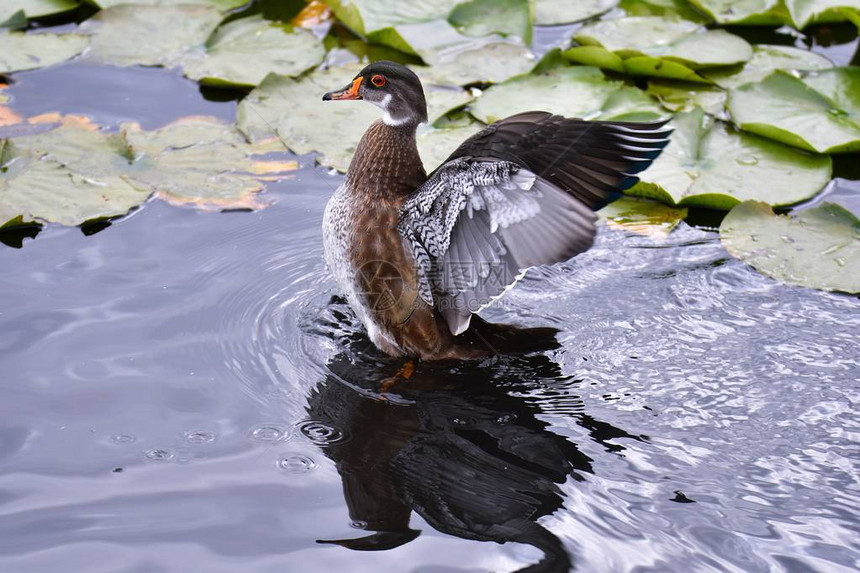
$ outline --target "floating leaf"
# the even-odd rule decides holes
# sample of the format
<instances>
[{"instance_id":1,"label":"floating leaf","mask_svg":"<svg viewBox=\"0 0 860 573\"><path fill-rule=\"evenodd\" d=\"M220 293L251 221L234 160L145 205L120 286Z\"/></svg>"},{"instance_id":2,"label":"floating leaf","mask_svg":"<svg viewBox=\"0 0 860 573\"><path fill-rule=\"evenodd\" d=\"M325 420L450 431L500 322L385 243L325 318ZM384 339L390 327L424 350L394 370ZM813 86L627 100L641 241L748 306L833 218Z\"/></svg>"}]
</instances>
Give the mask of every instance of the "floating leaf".
<instances>
[{"instance_id":1,"label":"floating leaf","mask_svg":"<svg viewBox=\"0 0 860 573\"><path fill-rule=\"evenodd\" d=\"M753 47L753 57L743 65L702 71L701 74L720 86L727 89L738 87L744 84L762 80L775 70L785 70L804 71L825 69L833 67L833 63L825 57L810 51L789 46L769 45L758 45Z\"/></svg>"},{"instance_id":2,"label":"floating leaf","mask_svg":"<svg viewBox=\"0 0 860 573\"><path fill-rule=\"evenodd\" d=\"M655 100L640 90L627 86L623 82L608 80L599 69L591 67L569 67L551 70L545 74L521 76L487 89L479 99L472 105L471 114L487 124L523 111L542 110L569 117L579 117L590 119L636 121L653 121L669 115Z\"/></svg>"},{"instance_id":3,"label":"floating leaf","mask_svg":"<svg viewBox=\"0 0 860 573\"><path fill-rule=\"evenodd\" d=\"M715 121L700 110L677 114L670 124L674 128L670 143L649 168L639 174L640 181L625 193L632 195L653 198L665 203L705 207L726 210L745 200L760 200L775 206L791 205L814 196L831 178L831 161L828 156L811 154L751 135L731 131L723 122Z\"/></svg>"},{"instance_id":4,"label":"floating leaf","mask_svg":"<svg viewBox=\"0 0 860 573\"><path fill-rule=\"evenodd\" d=\"M268 162L261 163L254 160L252 155L265 151L248 144L239 132L232 126L214 118L204 117L188 117L154 131L146 132L133 124L124 126L124 135L135 157L135 169L125 174L125 179L137 188L154 193L158 197L175 204L192 205L207 208L246 208L255 209L265 206L256 198L263 185L253 174L271 174L273 166ZM292 162L279 164L289 170L297 168L297 163Z\"/></svg>"},{"instance_id":5,"label":"floating leaf","mask_svg":"<svg viewBox=\"0 0 860 573\"><path fill-rule=\"evenodd\" d=\"M321 43L311 32L264 20L260 15L233 21L219 28L207 44L205 54L191 55L183 62L186 76L205 84L224 85L256 86L270 73L295 76L320 63L326 54Z\"/></svg>"},{"instance_id":6,"label":"floating leaf","mask_svg":"<svg viewBox=\"0 0 860 573\"><path fill-rule=\"evenodd\" d=\"M746 84L730 92L728 107L734 122L742 129L804 149L826 153L842 153L860 150L860 67L846 67L824 70L803 80L781 71L774 72L761 82Z\"/></svg>"},{"instance_id":7,"label":"floating leaf","mask_svg":"<svg viewBox=\"0 0 860 573\"><path fill-rule=\"evenodd\" d=\"M761 273L781 281L818 289L854 293L860 292L860 221L848 211L832 203L825 203L818 207L788 215L775 215L769 206L763 203L749 201L738 205L726 216L720 227L721 242L730 254L752 266Z\"/></svg>"},{"instance_id":8,"label":"floating leaf","mask_svg":"<svg viewBox=\"0 0 860 573\"><path fill-rule=\"evenodd\" d=\"M689 0L689 2L716 22L723 24L766 25L779 25L788 21L789 15L783 4L783 0Z\"/></svg>"},{"instance_id":9,"label":"floating leaf","mask_svg":"<svg viewBox=\"0 0 860 573\"><path fill-rule=\"evenodd\" d=\"M269 138L277 134L292 151L300 155L316 151L320 153L319 163L345 171L360 139L369 125L380 117L380 110L366 102L322 102L322 94L347 84L362 68L358 64L349 66L316 71L297 80L282 76L270 75L238 105L238 127L252 142ZM472 96L460 88L424 84L428 105L428 113L431 123L452 109L462 106L472 100ZM421 77L424 71L416 70Z\"/></svg>"},{"instance_id":10,"label":"floating leaf","mask_svg":"<svg viewBox=\"0 0 860 573\"><path fill-rule=\"evenodd\" d=\"M325 0L332 10L339 21L357 33L374 40L373 33L405 24L411 24L433 20L444 19L455 6L463 0L412 0L408 2L391 2L387 0Z\"/></svg>"},{"instance_id":11,"label":"floating leaf","mask_svg":"<svg viewBox=\"0 0 860 573\"><path fill-rule=\"evenodd\" d=\"M52 34L48 33L30 34L18 32L0 30L0 74L49 66L69 59L78 55L87 47L88 41L86 37L76 34Z\"/></svg>"},{"instance_id":12,"label":"floating leaf","mask_svg":"<svg viewBox=\"0 0 860 573\"><path fill-rule=\"evenodd\" d=\"M426 171L430 173L441 164L468 138L486 126L482 123L471 121L466 121L458 124L437 128L426 129L420 132L417 139L418 149Z\"/></svg>"},{"instance_id":13,"label":"floating leaf","mask_svg":"<svg viewBox=\"0 0 860 573\"><path fill-rule=\"evenodd\" d=\"M76 8L79 4L78 0L4 0L0 6L0 27L6 22L12 21L19 14L23 17L25 26L27 18L38 18L70 11Z\"/></svg>"},{"instance_id":14,"label":"floating leaf","mask_svg":"<svg viewBox=\"0 0 860 573\"><path fill-rule=\"evenodd\" d=\"M435 21L427 23L399 26L396 31L401 41L405 43L405 49L421 57L432 69L435 78L451 84L464 85L481 82L497 83L531 70L535 64L534 55L519 40L493 35L477 38L462 35L446 21Z\"/></svg>"},{"instance_id":15,"label":"floating leaf","mask_svg":"<svg viewBox=\"0 0 860 573\"><path fill-rule=\"evenodd\" d=\"M622 74L626 72L624 62L622 58L616 54L598 46L575 46L562 52L562 55L569 60L587 66L592 66L607 70L614 71Z\"/></svg>"},{"instance_id":16,"label":"floating leaf","mask_svg":"<svg viewBox=\"0 0 860 573\"><path fill-rule=\"evenodd\" d=\"M90 2L104 9L126 4L171 6L189 4L208 5L214 7L223 12L229 11L249 3L248 0L87 0Z\"/></svg>"},{"instance_id":17,"label":"floating leaf","mask_svg":"<svg viewBox=\"0 0 860 573\"><path fill-rule=\"evenodd\" d=\"M654 237L662 237L668 235L687 215L687 209L669 206L662 203L625 196L607 205L598 212L598 216L607 222L608 227L632 232L636 234Z\"/></svg>"},{"instance_id":18,"label":"floating leaf","mask_svg":"<svg viewBox=\"0 0 860 573\"><path fill-rule=\"evenodd\" d=\"M860 17L860 8L856 0L785 0L792 24L800 30L813 23L830 23L851 20L856 22Z\"/></svg>"},{"instance_id":19,"label":"floating leaf","mask_svg":"<svg viewBox=\"0 0 860 573\"><path fill-rule=\"evenodd\" d=\"M705 17L702 12L694 9L690 5L686 0L621 0L619 7L627 14L631 16L659 16L687 20L693 22L706 23L712 20Z\"/></svg>"},{"instance_id":20,"label":"floating leaf","mask_svg":"<svg viewBox=\"0 0 860 573\"><path fill-rule=\"evenodd\" d=\"M664 107L674 112L689 111L697 107L703 109L706 113L726 120L724 109L727 98L727 92L718 87L707 85L666 80L650 80L648 84L648 92L658 98Z\"/></svg>"},{"instance_id":21,"label":"floating leaf","mask_svg":"<svg viewBox=\"0 0 860 573\"><path fill-rule=\"evenodd\" d=\"M580 45L604 49L617 55L624 60L625 71L632 75L646 75L693 81L707 81L695 72L704 68L729 65L745 62L752 56L752 48L745 40L721 30L708 30L692 22L656 17L629 17L595 22L582 27L573 37ZM565 55L576 61L577 52L570 52Z\"/></svg>"},{"instance_id":22,"label":"floating leaf","mask_svg":"<svg viewBox=\"0 0 860 573\"><path fill-rule=\"evenodd\" d=\"M54 131L7 141L3 154L4 167L0 171L0 226L14 220L19 224L47 221L68 225L79 225L89 220L122 215L145 201L150 193L134 188L121 178L120 173L129 166L127 149L119 136L102 132L87 122L71 117Z\"/></svg>"},{"instance_id":23,"label":"floating leaf","mask_svg":"<svg viewBox=\"0 0 860 573\"><path fill-rule=\"evenodd\" d=\"M504 35L512 34L522 39L527 43L531 43L532 30L531 9L528 0L471 0L455 6L448 18L449 22L462 33L469 36L484 36L495 33L500 33Z\"/></svg>"},{"instance_id":24,"label":"floating leaf","mask_svg":"<svg viewBox=\"0 0 860 573\"><path fill-rule=\"evenodd\" d=\"M581 21L605 13L618 5L619 0L535 0L535 25L554 25L571 23Z\"/></svg>"},{"instance_id":25,"label":"floating leaf","mask_svg":"<svg viewBox=\"0 0 860 573\"><path fill-rule=\"evenodd\" d=\"M166 5L121 5L102 10L79 27L81 32L91 35L91 48L85 57L101 63L123 66L139 65L171 67L182 61L192 49L203 45L221 20L220 12L212 6L187 4L174 6Z\"/></svg>"}]
</instances>

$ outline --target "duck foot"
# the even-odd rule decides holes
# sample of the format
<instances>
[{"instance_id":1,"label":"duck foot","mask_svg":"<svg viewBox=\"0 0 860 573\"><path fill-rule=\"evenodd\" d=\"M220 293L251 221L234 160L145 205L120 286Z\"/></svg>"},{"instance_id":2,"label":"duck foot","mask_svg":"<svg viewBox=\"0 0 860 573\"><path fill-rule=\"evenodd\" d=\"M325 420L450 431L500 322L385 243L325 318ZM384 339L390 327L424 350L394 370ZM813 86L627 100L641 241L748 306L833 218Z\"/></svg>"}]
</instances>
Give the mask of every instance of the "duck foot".
<instances>
[{"instance_id":1,"label":"duck foot","mask_svg":"<svg viewBox=\"0 0 860 573\"><path fill-rule=\"evenodd\" d=\"M400 379L407 380L411 378L415 369L414 361L410 359L405 362L401 367L393 376L386 378L380 383L379 392L383 394L387 393Z\"/></svg>"}]
</instances>

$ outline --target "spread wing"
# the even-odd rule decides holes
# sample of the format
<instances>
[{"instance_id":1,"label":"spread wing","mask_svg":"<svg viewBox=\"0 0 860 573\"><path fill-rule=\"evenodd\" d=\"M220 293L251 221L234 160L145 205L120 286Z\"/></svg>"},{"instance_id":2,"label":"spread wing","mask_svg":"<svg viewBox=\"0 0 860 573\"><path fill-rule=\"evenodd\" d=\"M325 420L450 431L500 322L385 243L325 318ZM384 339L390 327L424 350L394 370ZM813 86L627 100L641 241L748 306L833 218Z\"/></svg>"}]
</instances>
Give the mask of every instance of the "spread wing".
<instances>
[{"instance_id":1,"label":"spread wing","mask_svg":"<svg viewBox=\"0 0 860 573\"><path fill-rule=\"evenodd\" d=\"M472 315L504 293L529 267L563 261L590 248L595 234L595 211L637 180L634 174L646 168L668 143L669 130L661 123L592 122L555 116L544 112L526 112L495 123L464 142L410 197L402 209L399 230L419 266L419 290L421 298L441 311L454 335L467 330Z\"/></svg>"}]
</instances>

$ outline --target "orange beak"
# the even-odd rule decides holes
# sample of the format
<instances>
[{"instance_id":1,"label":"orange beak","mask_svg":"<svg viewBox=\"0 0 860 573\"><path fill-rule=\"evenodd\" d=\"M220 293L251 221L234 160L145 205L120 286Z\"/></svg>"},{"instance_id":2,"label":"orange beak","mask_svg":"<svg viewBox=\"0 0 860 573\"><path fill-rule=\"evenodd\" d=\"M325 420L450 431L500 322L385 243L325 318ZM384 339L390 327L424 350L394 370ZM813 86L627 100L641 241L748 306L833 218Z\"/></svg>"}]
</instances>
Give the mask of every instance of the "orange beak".
<instances>
[{"instance_id":1,"label":"orange beak","mask_svg":"<svg viewBox=\"0 0 860 573\"><path fill-rule=\"evenodd\" d=\"M323 101L336 100L359 100L363 98L359 94L359 89L363 79L362 75L353 80L352 84L343 90L330 92L323 95Z\"/></svg>"}]
</instances>

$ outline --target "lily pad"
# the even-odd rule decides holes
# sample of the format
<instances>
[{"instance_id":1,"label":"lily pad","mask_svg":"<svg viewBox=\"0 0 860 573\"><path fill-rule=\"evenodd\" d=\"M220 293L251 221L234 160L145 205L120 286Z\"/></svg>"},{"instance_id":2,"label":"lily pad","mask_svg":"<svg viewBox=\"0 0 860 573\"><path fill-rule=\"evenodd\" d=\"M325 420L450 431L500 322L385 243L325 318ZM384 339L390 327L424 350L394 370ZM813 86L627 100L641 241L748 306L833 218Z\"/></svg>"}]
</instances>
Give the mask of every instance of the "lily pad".
<instances>
[{"instance_id":1,"label":"lily pad","mask_svg":"<svg viewBox=\"0 0 860 573\"><path fill-rule=\"evenodd\" d=\"M447 83L461 85L483 82L497 83L531 70L536 62L535 57L525 45L517 39L491 35L479 38L464 36L446 21L434 21L426 23L399 26L396 30L398 37L408 51L417 55L433 69L434 77Z\"/></svg>"},{"instance_id":2,"label":"lily pad","mask_svg":"<svg viewBox=\"0 0 860 573\"><path fill-rule=\"evenodd\" d=\"M716 22L722 24L765 25L778 25L784 23L788 23L789 15L783 4L783 0L689 0L689 2Z\"/></svg>"},{"instance_id":3,"label":"lily pad","mask_svg":"<svg viewBox=\"0 0 860 573\"><path fill-rule=\"evenodd\" d=\"M624 193L655 199L668 204L686 205L728 210L740 202L748 200L759 200L775 206L791 205L812 197L830 181L832 165L829 156L806 153L753 135L734 132L723 122L715 121L699 109L675 115L671 123L674 129L670 143L649 168L639 174L640 181Z\"/></svg>"},{"instance_id":4,"label":"lily pad","mask_svg":"<svg viewBox=\"0 0 860 573\"><path fill-rule=\"evenodd\" d=\"M667 17L675 19L681 19L693 22L707 23L713 20L705 17L702 12L695 9L685 0L621 0L619 6L628 16L656 16Z\"/></svg>"},{"instance_id":5,"label":"lily pad","mask_svg":"<svg viewBox=\"0 0 860 573\"><path fill-rule=\"evenodd\" d=\"M0 25L12 19L16 14L21 13L24 18L38 18L67 12L76 8L79 4L79 0L3 0L0 10Z\"/></svg>"},{"instance_id":6,"label":"lily pad","mask_svg":"<svg viewBox=\"0 0 860 573\"><path fill-rule=\"evenodd\" d=\"M532 32L531 9L529 0L471 0L456 6L448 16L448 21L463 34L478 37L498 33L517 36L527 43L531 43Z\"/></svg>"},{"instance_id":7,"label":"lily pad","mask_svg":"<svg viewBox=\"0 0 860 573\"><path fill-rule=\"evenodd\" d=\"M425 129L419 132L417 139L418 150L427 173L430 173L440 165L467 139L486 126L482 123L469 120L441 127Z\"/></svg>"},{"instance_id":8,"label":"lily pad","mask_svg":"<svg viewBox=\"0 0 860 573\"><path fill-rule=\"evenodd\" d=\"M175 5L135 5L123 4L100 11L80 26L80 31L91 36L91 48L85 57L98 62L122 66L140 65L169 67L179 64L192 49L203 46L221 20L221 13L212 6L189 4Z\"/></svg>"},{"instance_id":9,"label":"lily pad","mask_svg":"<svg viewBox=\"0 0 860 573\"><path fill-rule=\"evenodd\" d=\"M87 0L103 9L111 8L115 6L127 4L173 6L187 4L209 5L214 7L223 12L229 11L249 3L248 0Z\"/></svg>"},{"instance_id":10,"label":"lily pad","mask_svg":"<svg viewBox=\"0 0 860 573\"><path fill-rule=\"evenodd\" d=\"M471 108L471 114L487 124L520 112L532 110L543 110L569 117L580 117L588 119L635 121L653 121L670 115L649 95L620 81L608 80L599 69L592 67L568 67L551 70L543 74L521 76L487 89Z\"/></svg>"},{"instance_id":11,"label":"lily pad","mask_svg":"<svg viewBox=\"0 0 860 573\"><path fill-rule=\"evenodd\" d=\"M646 75L693 81L706 81L695 72L705 68L730 65L745 62L752 57L752 48L745 40L722 30L708 30L692 22L656 17L630 17L595 22L582 27L573 38L581 45L605 49L624 60L625 71L632 75ZM576 61L576 52L570 52L565 55Z\"/></svg>"},{"instance_id":12,"label":"lily pad","mask_svg":"<svg viewBox=\"0 0 860 573\"><path fill-rule=\"evenodd\" d=\"M257 176L271 173L270 165L257 162L252 156L270 151L271 147L249 145L235 127L217 119L208 117L188 117L151 132L143 131L135 124L123 126L123 134L135 158L135 168L124 176L134 187L153 193L157 197L172 203L213 209L236 208L256 209L265 206L257 199L257 193L263 189L263 184ZM276 164L282 172L298 168L297 162Z\"/></svg>"},{"instance_id":13,"label":"lily pad","mask_svg":"<svg viewBox=\"0 0 860 573\"><path fill-rule=\"evenodd\" d=\"M278 135L289 149L298 154L319 152L318 163L345 171L360 139L367 127L381 115L380 109L365 102L322 102L321 94L346 85L362 67L358 65L316 71L297 80L282 76L270 75L238 105L238 128L252 141L258 141ZM428 115L431 123L452 109L463 106L473 99L469 93L457 87L424 84L428 105ZM415 70L422 76L422 70Z\"/></svg>"},{"instance_id":14,"label":"lily pad","mask_svg":"<svg viewBox=\"0 0 860 573\"><path fill-rule=\"evenodd\" d=\"M860 221L848 211L833 203L825 203L818 207L788 215L776 215L767 204L756 202L745 202L734 208L726 217L720 227L721 242L730 254L752 266L761 273L781 281L818 289L851 293L860 293Z\"/></svg>"},{"instance_id":15,"label":"lily pad","mask_svg":"<svg viewBox=\"0 0 860 573\"><path fill-rule=\"evenodd\" d=\"M357 33L373 40L372 33L401 25L440 19L444 19L455 6L463 0L412 0L408 2L391 2L387 0L325 0L339 21Z\"/></svg>"},{"instance_id":16,"label":"lily pad","mask_svg":"<svg viewBox=\"0 0 860 573\"><path fill-rule=\"evenodd\" d=\"M0 227L14 221L18 224L47 221L68 225L79 225L90 220L122 215L147 200L149 193L135 188L122 179L121 172L130 166L127 148L120 137L99 131L96 126L72 117L54 131L6 141L3 156L4 167L0 172Z\"/></svg>"},{"instance_id":17,"label":"lily pad","mask_svg":"<svg viewBox=\"0 0 860 573\"><path fill-rule=\"evenodd\" d=\"M845 67L824 70L803 80L781 71L774 72L759 83L746 84L730 92L728 107L734 122L742 129L804 149L825 153L842 153L860 150L860 67Z\"/></svg>"},{"instance_id":18,"label":"lily pad","mask_svg":"<svg viewBox=\"0 0 860 573\"><path fill-rule=\"evenodd\" d=\"M749 61L742 65L729 68L720 68L702 71L701 74L720 86L727 89L738 87L744 84L762 80L775 70L796 71L805 71L826 69L833 67L833 63L825 57L808 50L788 46L770 45L758 45L753 47L753 56Z\"/></svg>"},{"instance_id":19,"label":"lily pad","mask_svg":"<svg viewBox=\"0 0 860 573\"><path fill-rule=\"evenodd\" d=\"M607 12L619 4L619 0L535 0L535 25L553 25L573 23L588 19Z\"/></svg>"},{"instance_id":20,"label":"lily pad","mask_svg":"<svg viewBox=\"0 0 860 573\"><path fill-rule=\"evenodd\" d=\"M797 29L802 29L811 24L840 22L848 20L855 21L860 17L860 7L855 0L785 0L792 23Z\"/></svg>"},{"instance_id":21,"label":"lily pad","mask_svg":"<svg viewBox=\"0 0 860 573\"><path fill-rule=\"evenodd\" d=\"M152 132L143 132L134 125L125 126L122 133L106 133L84 118L68 116L59 119L59 127L50 131L0 141L3 168L0 172L0 225L52 222L68 225L78 225L91 220L122 215L143 202L152 194L172 202L212 208L256 208L262 206L256 199L256 193L263 187L261 181L281 177L283 173L297 168L296 162L258 161L253 155L272 151L271 146L251 145L230 125L212 118L189 118Z\"/></svg>"},{"instance_id":22,"label":"lily pad","mask_svg":"<svg viewBox=\"0 0 860 573\"><path fill-rule=\"evenodd\" d=\"M624 196L607 205L598 212L598 216L605 221L610 228L628 231L633 233L657 238L667 236L687 215L687 208L674 207L648 200Z\"/></svg>"},{"instance_id":23,"label":"lily pad","mask_svg":"<svg viewBox=\"0 0 860 573\"><path fill-rule=\"evenodd\" d=\"M30 34L22 32L6 31L0 30L0 74L44 67L65 61L78 55L87 47L89 41L86 37L76 34L52 34L48 33Z\"/></svg>"},{"instance_id":24,"label":"lily pad","mask_svg":"<svg viewBox=\"0 0 860 573\"><path fill-rule=\"evenodd\" d=\"M699 107L709 114L722 119L728 119L725 109L728 93L724 90L715 86L667 80L649 80L647 91L658 99L664 107L674 112L689 111Z\"/></svg>"},{"instance_id":25,"label":"lily pad","mask_svg":"<svg viewBox=\"0 0 860 573\"><path fill-rule=\"evenodd\" d=\"M185 75L204 84L223 85L256 86L270 73L295 76L320 63L326 54L322 44L310 31L292 28L286 25L265 20L260 15L233 21L219 28L208 43L204 54L189 56L184 62Z\"/></svg>"}]
</instances>

